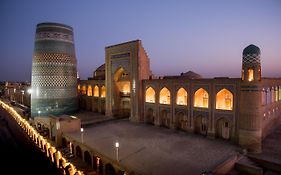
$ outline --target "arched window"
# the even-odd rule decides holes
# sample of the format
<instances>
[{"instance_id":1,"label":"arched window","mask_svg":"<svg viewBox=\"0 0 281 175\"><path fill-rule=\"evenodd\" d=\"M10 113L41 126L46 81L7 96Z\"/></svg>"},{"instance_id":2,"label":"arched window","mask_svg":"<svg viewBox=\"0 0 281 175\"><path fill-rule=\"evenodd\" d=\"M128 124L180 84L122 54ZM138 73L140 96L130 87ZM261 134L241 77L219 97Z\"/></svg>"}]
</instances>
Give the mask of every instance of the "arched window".
<instances>
[{"instance_id":1,"label":"arched window","mask_svg":"<svg viewBox=\"0 0 281 175\"><path fill-rule=\"evenodd\" d=\"M275 102L275 90L273 86L271 89L271 99L272 97L271 101L272 103Z\"/></svg>"},{"instance_id":2,"label":"arched window","mask_svg":"<svg viewBox=\"0 0 281 175\"><path fill-rule=\"evenodd\" d=\"M281 86L279 86L279 101L281 101Z\"/></svg>"},{"instance_id":3,"label":"arched window","mask_svg":"<svg viewBox=\"0 0 281 175\"><path fill-rule=\"evenodd\" d=\"M86 95L87 94L87 90L86 85L83 85L82 88L82 95Z\"/></svg>"},{"instance_id":4,"label":"arched window","mask_svg":"<svg viewBox=\"0 0 281 175\"><path fill-rule=\"evenodd\" d=\"M77 89L78 93L80 93L81 87L80 89L80 84L78 84Z\"/></svg>"},{"instance_id":5,"label":"arched window","mask_svg":"<svg viewBox=\"0 0 281 175\"><path fill-rule=\"evenodd\" d=\"M270 104L271 102L271 93L270 88L267 88L266 94L267 96L267 103L265 104Z\"/></svg>"},{"instance_id":6,"label":"arched window","mask_svg":"<svg viewBox=\"0 0 281 175\"><path fill-rule=\"evenodd\" d=\"M101 98L105 98L106 96L106 90L105 86L102 86L101 89Z\"/></svg>"},{"instance_id":7,"label":"arched window","mask_svg":"<svg viewBox=\"0 0 281 175\"><path fill-rule=\"evenodd\" d=\"M275 100L277 103L278 99L278 91L279 93L278 88L276 85L275 90Z\"/></svg>"},{"instance_id":8,"label":"arched window","mask_svg":"<svg viewBox=\"0 0 281 175\"><path fill-rule=\"evenodd\" d=\"M262 105L266 105L266 91L263 87L262 92Z\"/></svg>"},{"instance_id":9,"label":"arched window","mask_svg":"<svg viewBox=\"0 0 281 175\"><path fill-rule=\"evenodd\" d=\"M170 91L166 88L165 87L161 89L160 94L159 103L162 104L170 104Z\"/></svg>"},{"instance_id":10,"label":"arched window","mask_svg":"<svg viewBox=\"0 0 281 175\"><path fill-rule=\"evenodd\" d=\"M194 107L207 108L208 108L208 98L209 96L207 91L202 88L201 88L197 90L194 95Z\"/></svg>"},{"instance_id":11,"label":"arched window","mask_svg":"<svg viewBox=\"0 0 281 175\"><path fill-rule=\"evenodd\" d=\"M94 91L94 97L99 97L99 87L96 85L95 84Z\"/></svg>"},{"instance_id":12,"label":"arched window","mask_svg":"<svg viewBox=\"0 0 281 175\"><path fill-rule=\"evenodd\" d=\"M233 108L233 95L230 91L226 89L223 89L219 91L216 96L216 109L228 110L232 110Z\"/></svg>"},{"instance_id":13,"label":"arched window","mask_svg":"<svg viewBox=\"0 0 281 175\"><path fill-rule=\"evenodd\" d=\"M151 103L155 103L155 92L153 88L152 87L148 87L150 88L147 88L145 95L145 102Z\"/></svg>"},{"instance_id":14,"label":"arched window","mask_svg":"<svg viewBox=\"0 0 281 175\"><path fill-rule=\"evenodd\" d=\"M187 105L187 99L188 95L185 89L184 88L180 88L177 92L176 100L176 104L179 105Z\"/></svg>"},{"instance_id":15,"label":"arched window","mask_svg":"<svg viewBox=\"0 0 281 175\"><path fill-rule=\"evenodd\" d=\"M92 96L92 86L90 85L88 85L87 92L87 96Z\"/></svg>"},{"instance_id":16,"label":"arched window","mask_svg":"<svg viewBox=\"0 0 281 175\"><path fill-rule=\"evenodd\" d=\"M248 71L248 81L253 81L254 79L254 70L251 68L249 68Z\"/></svg>"}]
</instances>

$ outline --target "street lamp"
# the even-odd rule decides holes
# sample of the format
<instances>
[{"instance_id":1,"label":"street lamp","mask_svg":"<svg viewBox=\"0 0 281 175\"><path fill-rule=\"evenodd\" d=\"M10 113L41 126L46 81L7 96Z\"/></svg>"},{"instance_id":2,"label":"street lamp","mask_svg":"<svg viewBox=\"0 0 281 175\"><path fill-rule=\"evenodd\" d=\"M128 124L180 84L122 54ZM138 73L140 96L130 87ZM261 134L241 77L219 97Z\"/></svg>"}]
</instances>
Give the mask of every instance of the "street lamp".
<instances>
[{"instance_id":1,"label":"street lamp","mask_svg":"<svg viewBox=\"0 0 281 175\"><path fill-rule=\"evenodd\" d=\"M39 109L38 114L40 118L41 111Z\"/></svg>"},{"instance_id":2,"label":"street lamp","mask_svg":"<svg viewBox=\"0 0 281 175\"><path fill-rule=\"evenodd\" d=\"M119 142L115 142L116 152L116 159L119 163L118 153L119 149Z\"/></svg>"},{"instance_id":3,"label":"street lamp","mask_svg":"<svg viewBox=\"0 0 281 175\"><path fill-rule=\"evenodd\" d=\"M31 94L32 93L32 89L30 88L27 90L28 94Z\"/></svg>"},{"instance_id":4,"label":"street lamp","mask_svg":"<svg viewBox=\"0 0 281 175\"><path fill-rule=\"evenodd\" d=\"M84 130L85 129L81 128L81 142L83 143L84 142L83 135Z\"/></svg>"}]
</instances>

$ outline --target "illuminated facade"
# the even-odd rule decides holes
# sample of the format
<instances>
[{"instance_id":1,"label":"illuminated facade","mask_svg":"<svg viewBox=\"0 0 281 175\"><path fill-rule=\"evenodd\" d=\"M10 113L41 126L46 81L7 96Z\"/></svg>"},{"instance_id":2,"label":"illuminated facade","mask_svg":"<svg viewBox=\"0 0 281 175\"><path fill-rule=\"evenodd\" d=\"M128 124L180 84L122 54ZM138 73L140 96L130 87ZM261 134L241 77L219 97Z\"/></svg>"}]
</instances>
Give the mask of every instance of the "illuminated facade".
<instances>
[{"instance_id":1,"label":"illuminated facade","mask_svg":"<svg viewBox=\"0 0 281 175\"><path fill-rule=\"evenodd\" d=\"M141 41L137 40L112 46L106 47L106 64L99 67L95 72L93 78L79 81L80 91L80 107L87 110L101 112L113 117L128 117L132 121L148 123L158 126L162 126L167 128L178 129L191 133L195 133L230 140L254 152L259 152L261 148L261 141L281 120L281 78L261 78L260 49L252 44L243 50L242 63L242 73L241 78L218 77L209 79L204 79L199 75L192 72L184 73L178 76L169 76L153 78L149 64L149 59L141 45ZM93 96L87 96L84 89L88 86L93 86ZM106 88L106 93L101 89Z\"/></svg>"},{"instance_id":2,"label":"illuminated facade","mask_svg":"<svg viewBox=\"0 0 281 175\"><path fill-rule=\"evenodd\" d=\"M78 110L77 88L77 75L76 60L73 35L73 29L67 25L55 23L39 23L36 28L35 45L32 62L32 81L31 88L32 86L31 101L31 117L42 116L68 114Z\"/></svg>"}]
</instances>

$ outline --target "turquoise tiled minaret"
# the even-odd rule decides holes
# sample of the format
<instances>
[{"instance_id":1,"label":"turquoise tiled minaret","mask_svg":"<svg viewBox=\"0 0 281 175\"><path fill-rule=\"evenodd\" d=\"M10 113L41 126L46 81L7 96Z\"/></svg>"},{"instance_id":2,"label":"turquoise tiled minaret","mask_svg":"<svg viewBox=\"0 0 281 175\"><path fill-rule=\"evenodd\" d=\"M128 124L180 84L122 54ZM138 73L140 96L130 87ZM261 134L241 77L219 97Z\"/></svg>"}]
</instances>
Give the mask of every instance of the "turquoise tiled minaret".
<instances>
[{"instance_id":1,"label":"turquoise tiled minaret","mask_svg":"<svg viewBox=\"0 0 281 175\"><path fill-rule=\"evenodd\" d=\"M33 117L42 116L47 117L50 115L70 114L78 110L77 91L77 62L76 60L72 27L63 24L53 23L39 23L36 28L35 45L32 62L32 83L31 106L31 116Z\"/></svg>"}]
</instances>

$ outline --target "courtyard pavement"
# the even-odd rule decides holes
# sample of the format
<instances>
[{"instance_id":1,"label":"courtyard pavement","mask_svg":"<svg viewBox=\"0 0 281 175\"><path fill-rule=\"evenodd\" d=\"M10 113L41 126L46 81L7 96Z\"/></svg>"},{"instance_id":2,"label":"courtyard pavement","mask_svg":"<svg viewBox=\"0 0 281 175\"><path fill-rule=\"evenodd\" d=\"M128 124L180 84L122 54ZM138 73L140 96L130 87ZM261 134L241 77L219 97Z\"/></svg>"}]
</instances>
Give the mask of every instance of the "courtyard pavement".
<instances>
[{"instance_id":1,"label":"courtyard pavement","mask_svg":"<svg viewBox=\"0 0 281 175\"><path fill-rule=\"evenodd\" d=\"M81 124L83 127L89 125L96 124L107 121L112 120L114 119L111 117L107 117L104 115L100 113L88 111L83 111L83 110L78 112L73 114L73 115L77 117L81 120Z\"/></svg>"},{"instance_id":2,"label":"courtyard pavement","mask_svg":"<svg viewBox=\"0 0 281 175\"><path fill-rule=\"evenodd\" d=\"M237 153L240 148L227 141L216 139L207 138L203 136L184 133L186 132L176 131L171 129L161 128L155 126L137 123L133 123L126 120L113 120L86 127L83 136L84 144L94 149L100 153L116 161L116 153L115 142L119 141L119 163L125 167L141 174L157 175L162 174L168 175L171 174L183 175L190 174L195 175L203 172L212 170L219 164L231 156ZM82 140L80 131L74 133L67 133L64 134L78 141Z\"/></svg>"}]
</instances>

